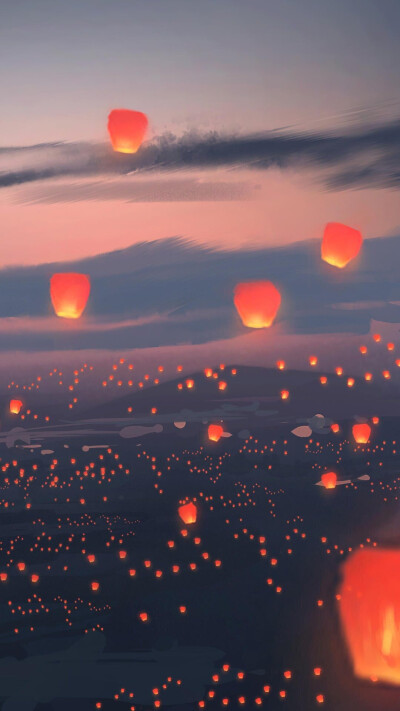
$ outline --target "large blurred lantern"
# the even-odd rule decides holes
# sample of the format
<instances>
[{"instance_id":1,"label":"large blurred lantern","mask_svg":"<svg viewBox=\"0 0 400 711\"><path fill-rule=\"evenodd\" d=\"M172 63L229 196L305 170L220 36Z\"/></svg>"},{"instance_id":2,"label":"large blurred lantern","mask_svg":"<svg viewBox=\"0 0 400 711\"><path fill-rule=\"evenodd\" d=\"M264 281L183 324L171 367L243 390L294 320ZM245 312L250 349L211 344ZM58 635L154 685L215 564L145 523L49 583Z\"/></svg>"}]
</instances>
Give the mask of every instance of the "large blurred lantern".
<instances>
[{"instance_id":1,"label":"large blurred lantern","mask_svg":"<svg viewBox=\"0 0 400 711\"><path fill-rule=\"evenodd\" d=\"M345 562L342 569L342 580L339 591L340 596L338 604L342 627L355 674L360 678L400 685L400 551L396 549L364 548L353 553Z\"/></svg>"},{"instance_id":2,"label":"large blurred lantern","mask_svg":"<svg viewBox=\"0 0 400 711\"><path fill-rule=\"evenodd\" d=\"M354 424L352 428L352 433L356 443L360 444L364 444L368 443L370 437L371 431L371 427L366 423Z\"/></svg>"},{"instance_id":3,"label":"large blurred lantern","mask_svg":"<svg viewBox=\"0 0 400 711\"><path fill-rule=\"evenodd\" d=\"M353 259L358 255L362 245L362 234L357 230L339 223L328 223L325 228L321 248L321 256L323 260L330 264L339 268L343 268Z\"/></svg>"},{"instance_id":4,"label":"large blurred lantern","mask_svg":"<svg viewBox=\"0 0 400 711\"><path fill-rule=\"evenodd\" d=\"M10 402L9 410L10 408L10 413L15 414L19 414L20 411L23 405L22 401L17 399L12 399Z\"/></svg>"},{"instance_id":5,"label":"large blurred lantern","mask_svg":"<svg viewBox=\"0 0 400 711\"><path fill-rule=\"evenodd\" d=\"M116 109L111 111L108 117L108 129L113 149L117 152L130 154L136 153L143 141L148 127L148 120L146 115L141 112L124 109Z\"/></svg>"},{"instance_id":6,"label":"large blurred lantern","mask_svg":"<svg viewBox=\"0 0 400 711\"><path fill-rule=\"evenodd\" d=\"M210 424L208 428L208 436L211 441L218 442L223 434L223 427L220 425L214 424Z\"/></svg>"},{"instance_id":7,"label":"large blurred lantern","mask_svg":"<svg viewBox=\"0 0 400 711\"><path fill-rule=\"evenodd\" d=\"M189 502L189 503L182 505L178 508L178 513L180 517L185 524L192 524L196 522L197 516L197 508L193 502Z\"/></svg>"},{"instance_id":8,"label":"large blurred lantern","mask_svg":"<svg viewBox=\"0 0 400 711\"><path fill-rule=\"evenodd\" d=\"M76 319L81 316L85 308L90 292L90 280L87 275L75 273L57 273L52 276L50 282L50 294L52 303L57 316L70 319Z\"/></svg>"},{"instance_id":9,"label":"large blurred lantern","mask_svg":"<svg viewBox=\"0 0 400 711\"><path fill-rule=\"evenodd\" d=\"M337 476L335 472L332 471L324 473L321 477L321 481L323 485L326 489L332 489L336 487L337 480Z\"/></svg>"},{"instance_id":10,"label":"large blurred lantern","mask_svg":"<svg viewBox=\"0 0 400 711\"><path fill-rule=\"evenodd\" d=\"M253 282L245 282L237 284L234 291L234 304L244 325L250 328L263 328L271 326L275 318L281 303L281 296L275 285L268 281L257 281Z\"/></svg>"}]
</instances>

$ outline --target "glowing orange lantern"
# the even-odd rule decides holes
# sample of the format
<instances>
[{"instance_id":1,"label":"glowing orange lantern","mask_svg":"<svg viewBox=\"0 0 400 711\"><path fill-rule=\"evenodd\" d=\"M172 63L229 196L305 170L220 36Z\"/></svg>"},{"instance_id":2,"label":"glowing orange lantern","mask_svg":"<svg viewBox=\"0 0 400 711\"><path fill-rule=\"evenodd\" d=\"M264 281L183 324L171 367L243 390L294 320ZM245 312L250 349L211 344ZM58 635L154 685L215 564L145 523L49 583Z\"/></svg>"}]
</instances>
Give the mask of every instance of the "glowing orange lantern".
<instances>
[{"instance_id":1,"label":"glowing orange lantern","mask_svg":"<svg viewBox=\"0 0 400 711\"><path fill-rule=\"evenodd\" d=\"M312 366L316 366L318 362L318 358L315 356L313 355L309 357L309 364Z\"/></svg>"},{"instance_id":2,"label":"glowing orange lantern","mask_svg":"<svg viewBox=\"0 0 400 711\"><path fill-rule=\"evenodd\" d=\"M22 400L12 399L10 402L10 413L15 414L19 414L20 411L23 405Z\"/></svg>"},{"instance_id":3,"label":"glowing orange lantern","mask_svg":"<svg viewBox=\"0 0 400 711\"><path fill-rule=\"evenodd\" d=\"M352 433L355 440L358 444L364 444L368 443L371 432L371 427L366 423L354 424L352 428Z\"/></svg>"},{"instance_id":4,"label":"glowing orange lantern","mask_svg":"<svg viewBox=\"0 0 400 711\"><path fill-rule=\"evenodd\" d=\"M143 141L148 127L148 120L145 114L141 112L124 109L116 109L111 111L108 117L108 129L113 149L117 152L130 154L136 153Z\"/></svg>"},{"instance_id":5,"label":"glowing orange lantern","mask_svg":"<svg viewBox=\"0 0 400 711\"><path fill-rule=\"evenodd\" d=\"M180 517L185 524L192 524L196 522L197 516L197 508L193 502L189 502L189 503L182 505L178 508L178 513Z\"/></svg>"},{"instance_id":6,"label":"glowing orange lantern","mask_svg":"<svg viewBox=\"0 0 400 711\"><path fill-rule=\"evenodd\" d=\"M339 424L335 423L334 422L331 426L331 431L335 433L339 432L340 426L339 428Z\"/></svg>"},{"instance_id":7,"label":"glowing orange lantern","mask_svg":"<svg viewBox=\"0 0 400 711\"><path fill-rule=\"evenodd\" d=\"M87 275L75 273L57 273L52 276L50 282L50 294L52 303L57 316L69 319L76 319L80 317L85 309L90 292L90 280Z\"/></svg>"},{"instance_id":8,"label":"glowing orange lantern","mask_svg":"<svg viewBox=\"0 0 400 711\"><path fill-rule=\"evenodd\" d=\"M321 256L324 261L331 265L341 268L345 267L348 263L358 255L362 245L362 234L357 230L339 223L328 223L325 228L324 234L321 246Z\"/></svg>"},{"instance_id":9,"label":"glowing orange lantern","mask_svg":"<svg viewBox=\"0 0 400 711\"><path fill-rule=\"evenodd\" d=\"M332 472L327 472L322 475L321 477L321 481L323 485L326 489L334 489L336 486L337 480L337 476L335 472L331 471Z\"/></svg>"},{"instance_id":10,"label":"glowing orange lantern","mask_svg":"<svg viewBox=\"0 0 400 711\"><path fill-rule=\"evenodd\" d=\"M285 361L283 360L277 360L276 363L277 368L280 370L286 369L285 368Z\"/></svg>"},{"instance_id":11,"label":"glowing orange lantern","mask_svg":"<svg viewBox=\"0 0 400 711\"><path fill-rule=\"evenodd\" d=\"M339 611L343 631L350 655L354 672L360 678L400 685L400 552L396 549L385 549L365 548L354 553L347 560L342 569L342 580L339 591L340 596Z\"/></svg>"},{"instance_id":12,"label":"glowing orange lantern","mask_svg":"<svg viewBox=\"0 0 400 711\"><path fill-rule=\"evenodd\" d=\"M208 436L211 441L218 442L220 439L223 433L223 428L221 425L211 424L208 428Z\"/></svg>"},{"instance_id":13,"label":"glowing orange lantern","mask_svg":"<svg viewBox=\"0 0 400 711\"><path fill-rule=\"evenodd\" d=\"M244 325L250 328L263 328L270 327L275 318L281 303L281 295L275 286L270 281L256 281L254 282L245 282L237 284L234 291L234 303L240 317Z\"/></svg>"},{"instance_id":14,"label":"glowing orange lantern","mask_svg":"<svg viewBox=\"0 0 400 711\"><path fill-rule=\"evenodd\" d=\"M289 398L289 391L287 390L281 390L280 395L282 400L285 400Z\"/></svg>"}]
</instances>

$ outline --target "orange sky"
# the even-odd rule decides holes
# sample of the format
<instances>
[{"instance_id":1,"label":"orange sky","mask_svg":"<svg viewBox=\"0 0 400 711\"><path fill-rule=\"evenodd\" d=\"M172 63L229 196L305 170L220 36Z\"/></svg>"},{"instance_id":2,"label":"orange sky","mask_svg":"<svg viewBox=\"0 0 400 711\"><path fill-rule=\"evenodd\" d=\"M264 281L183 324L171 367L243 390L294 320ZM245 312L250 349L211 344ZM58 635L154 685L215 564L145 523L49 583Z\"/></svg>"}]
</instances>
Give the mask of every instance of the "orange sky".
<instances>
[{"instance_id":1,"label":"orange sky","mask_svg":"<svg viewBox=\"0 0 400 711\"><path fill-rule=\"evenodd\" d=\"M301 174L273 169L267 172L255 171L209 171L200 175L201 180L221 180L248 185L248 198L229 201L190 201L129 203L119 200L88 200L81 202L69 202L30 204L29 201L45 199L52 186L44 181L32 187L22 187L3 190L0 197L0 216L3 238L2 242L1 265L24 264L71 260L128 246L137 242L178 235L220 248L239 248L243 245L277 245L320 236L327 221L343 222L360 229L366 238L394 234L400 226L400 205L397 192L389 189L328 191L321 186L320 177L310 173Z\"/></svg>"}]
</instances>

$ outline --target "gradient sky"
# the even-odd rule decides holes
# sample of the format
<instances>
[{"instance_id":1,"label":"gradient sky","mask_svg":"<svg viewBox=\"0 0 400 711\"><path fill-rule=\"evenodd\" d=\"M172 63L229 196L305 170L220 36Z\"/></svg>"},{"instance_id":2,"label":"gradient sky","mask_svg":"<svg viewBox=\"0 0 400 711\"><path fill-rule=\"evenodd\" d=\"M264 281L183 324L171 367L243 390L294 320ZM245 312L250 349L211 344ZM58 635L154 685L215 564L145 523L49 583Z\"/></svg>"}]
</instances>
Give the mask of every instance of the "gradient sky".
<instances>
[{"instance_id":1,"label":"gradient sky","mask_svg":"<svg viewBox=\"0 0 400 711\"><path fill-rule=\"evenodd\" d=\"M180 135L187 130L250 133L286 128L311 132L398 118L400 2L391 0L164 0L5 0L0 9L1 113L1 146L22 146L54 141L107 141L106 116L114 106L145 110L150 120L152 137L168 132ZM278 169L259 171L220 169L174 174L173 192L159 201L156 194L132 202L115 191L113 198L92 187L90 197L70 198L77 181L41 181L34 185L0 189L0 218L3 232L1 264L30 264L92 255L141 241L179 235L218 247L280 244L319 236L326 221L339 220L361 228L366 237L395 234L400 226L400 203L395 187L328 191L318 171ZM195 179L207 184L209 191L195 191L192 200L185 193L185 182ZM9 169L3 160L0 171Z\"/></svg>"}]
</instances>

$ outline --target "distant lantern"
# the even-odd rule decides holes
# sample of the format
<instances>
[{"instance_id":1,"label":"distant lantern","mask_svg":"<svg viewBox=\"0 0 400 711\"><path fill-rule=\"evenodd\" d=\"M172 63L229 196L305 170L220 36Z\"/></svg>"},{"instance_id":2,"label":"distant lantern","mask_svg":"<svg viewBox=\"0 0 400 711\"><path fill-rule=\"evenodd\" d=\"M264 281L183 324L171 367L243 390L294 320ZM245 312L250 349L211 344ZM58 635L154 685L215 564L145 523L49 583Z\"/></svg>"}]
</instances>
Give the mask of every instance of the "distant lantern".
<instances>
[{"instance_id":1,"label":"distant lantern","mask_svg":"<svg viewBox=\"0 0 400 711\"><path fill-rule=\"evenodd\" d=\"M263 328L270 327L275 318L281 303L281 296L275 285L268 281L256 281L254 282L245 282L237 284L234 291L234 303L240 317L244 325L250 328Z\"/></svg>"},{"instance_id":2,"label":"distant lantern","mask_svg":"<svg viewBox=\"0 0 400 711\"><path fill-rule=\"evenodd\" d=\"M353 553L345 562L342 569L342 580L339 590L340 600L338 604L341 623L355 675L359 678L400 685L400 551L395 549L364 548Z\"/></svg>"},{"instance_id":3,"label":"distant lantern","mask_svg":"<svg viewBox=\"0 0 400 711\"><path fill-rule=\"evenodd\" d=\"M366 423L354 424L352 428L352 433L356 443L360 444L364 444L368 443L370 437L371 431L371 426Z\"/></svg>"},{"instance_id":4,"label":"distant lantern","mask_svg":"<svg viewBox=\"0 0 400 711\"><path fill-rule=\"evenodd\" d=\"M223 428L221 425L211 424L208 428L208 437L211 441L218 442L220 439L223 433Z\"/></svg>"},{"instance_id":5,"label":"distant lantern","mask_svg":"<svg viewBox=\"0 0 400 711\"><path fill-rule=\"evenodd\" d=\"M10 413L15 414L19 414L20 411L23 405L22 401L17 399L12 399L10 402L9 410L10 408Z\"/></svg>"},{"instance_id":6,"label":"distant lantern","mask_svg":"<svg viewBox=\"0 0 400 711\"><path fill-rule=\"evenodd\" d=\"M144 139L148 126L148 120L146 115L141 112L124 109L113 109L108 116L108 129L113 149L117 152L131 154L137 152Z\"/></svg>"},{"instance_id":7,"label":"distant lantern","mask_svg":"<svg viewBox=\"0 0 400 711\"><path fill-rule=\"evenodd\" d=\"M332 489L336 487L337 480L337 476L335 472L332 471L324 473L321 477L321 481L323 485L326 489Z\"/></svg>"},{"instance_id":8,"label":"distant lantern","mask_svg":"<svg viewBox=\"0 0 400 711\"><path fill-rule=\"evenodd\" d=\"M82 314L85 309L90 293L90 280L88 276L84 274L74 273L57 273L52 276L50 282L50 293L52 304L58 317L70 319L78 319Z\"/></svg>"},{"instance_id":9,"label":"distant lantern","mask_svg":"<svg viewBox=\"0 0 400 711\"><path fill-rule=\"evenodd\" d=\"M185 524L192 524L196 522L197 516L197 508L193 502L189 502L189 503L182 505L178 508L178 513L180 517Z\"/></svg>"},{"instance_id":10,"label":"distant lantern","mask_svg":"<svg viewBox=\"0 0 400 711\"><path fill-rule=\"evenodd\" d=\"M328 223L325 228L321 248L321 256L323 260L329 264L339 268L343 268L352 260L357 256L361 248L363 239L361 233L355 229L339 223Z\"/></svg>"}]
</instances>

